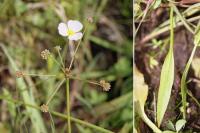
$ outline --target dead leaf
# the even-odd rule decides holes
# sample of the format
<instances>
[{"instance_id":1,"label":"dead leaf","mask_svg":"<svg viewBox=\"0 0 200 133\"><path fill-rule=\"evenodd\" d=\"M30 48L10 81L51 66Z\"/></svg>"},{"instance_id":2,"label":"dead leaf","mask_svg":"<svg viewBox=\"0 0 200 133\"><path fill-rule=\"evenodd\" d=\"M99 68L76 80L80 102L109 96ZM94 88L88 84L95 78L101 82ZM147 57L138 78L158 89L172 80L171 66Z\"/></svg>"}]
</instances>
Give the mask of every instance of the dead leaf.
<instances>
[{"instance_id":1,"label":"dead leaf","mask_svg":"<svg viewBox=\"0 0 200 133\"><path fill-rule=\"evenodd\" d=\"M147 85L144 81L144 77L142 73L135 67L137 66L134 66L134 84L133 95L134 95L133 97L135 102L138 101L142 109L143 108L144 110L144 106L148 95L148 87Z\"/></svg>"}]
</instances>

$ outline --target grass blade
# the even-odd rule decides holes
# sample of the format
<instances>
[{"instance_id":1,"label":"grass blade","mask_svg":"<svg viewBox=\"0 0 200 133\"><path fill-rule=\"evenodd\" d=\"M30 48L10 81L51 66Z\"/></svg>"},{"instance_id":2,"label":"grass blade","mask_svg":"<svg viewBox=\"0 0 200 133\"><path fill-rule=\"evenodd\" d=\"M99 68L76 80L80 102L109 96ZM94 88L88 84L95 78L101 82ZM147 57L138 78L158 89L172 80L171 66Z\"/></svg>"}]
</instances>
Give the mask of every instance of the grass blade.
<instances>
[{"instance_id":1,"label":"grass blade","mask_svg":"<svg viewBox=\"0 0 200 133\"><path fill-rule=\"evenodd\" d=\"M186 116L186 104L187 104L186 100L187 88L186 83L187 85L186 80L188 73L192 60L194 56L195 50L196 52L197 45L195 45L193 49L189 59L184 70L181 80L181 94L182 98L183 112L183 117L185 120Z\"/></svg>"},{"instance_id":2,"label":"grass blade","mask_svg":"<svg viewBox=\"0 0 200 133\"><path fill-rule=\"evenodd\" d=\"M194 42L195 46L193 48L192 52L188 61L184 70L181 80L181 94L182 98L183 112L183 118L186 119L186 106L187 102L186 99L187 91L186 80L189 70L191 64L196 50L197 46L199 46L200 42L200 22L198 25L197 31L194 38Z\"/></svg>"},{"instance_id":3,"label":"grass blade","mask_svg":"<svg viewBox=\"0 0 200 133\"><path fill-rule=\"evenodd\" d=\"M188 31L189 31L193 34L194 34L194 30L190 27L187 21L184 17L179 11L177 7L172 3L172 7L173 7L175 12L176 12L177 15L180 19Z\"/></svg>"},{"instance_id":4,"label":"grass blade","mask_svg":"<svg viewBox=\"0 0 200 133\"><path fill-rule=\"evenodd\" d=\"M38 110L31 108L26 106L26 108L27 112L31 115L29 116L33 125L35 132L36 133L45 133L47 132L42 118L41 115ZM25 82L22 78L20 78L16 80L16 84L19 89L21 90L20 93L23 98L24 102L29 103L33 105L36 105L34 98L31 92L31 89L29 93L27 86ZM12 58L8 52L6 46L5 48L4 44L0 44L0 46L4 52L6 56L7 56L13 70L15 71L19 70L17 66Z\"/></svg>"},{"instance_id":5,"label":"grass blade","mask_svg":"<svg viewBox=\"0 0 200 133\"><path fill-rule=\"evenodd\" d=\"M157 123L159 127L163 119L165 112L167 108L171 93L171 91L174 79L174 60L173 49L173 45L174 41L173 40L174 36L173 29L174 20L173 15L173 9L171 6L170 13L170 48L168 53L165 59L164 63L162 67L160 79L160 83L158 95L157 104Z\"/></svg>"}]
</instances>

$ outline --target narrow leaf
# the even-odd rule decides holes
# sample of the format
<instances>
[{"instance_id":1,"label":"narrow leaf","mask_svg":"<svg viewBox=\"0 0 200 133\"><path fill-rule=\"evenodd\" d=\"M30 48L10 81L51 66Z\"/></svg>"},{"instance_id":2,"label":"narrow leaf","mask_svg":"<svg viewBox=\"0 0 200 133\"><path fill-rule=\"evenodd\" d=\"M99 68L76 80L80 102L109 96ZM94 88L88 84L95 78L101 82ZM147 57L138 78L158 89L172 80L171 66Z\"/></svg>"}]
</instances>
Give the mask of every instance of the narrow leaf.
<instances>
[{"instance_id":1,"label":"narrow leaf","mask_svg":"<svg viewBox=\"0 0 200 133\"><path fill-rule=\"evenodd\" d=\"M165 112L167 108L171 93L171 91L174 79L174 63L173 46L173 36L174 38L173 30L173 22L174 24L173 17L173 9L171 6L170 15L170 30L171 28L170 37L170 48L168 53L165 59L164 63L162 67L160 79L160 83L158 95L157 106L157 121L159 127L163 119Z\"/></svg>"},{"instance_id":2,"label":"narrow leaf","mask_svg":"<svg viewBox=\"0 0 200 133\"><path fill-rule=\"evenodd\" d=\"M172 3L172 8L173 6L175 13L176 11L177 16L179 17L183 24L186 28L186 29L192 33L193 35L194 33L194 32L192 28L190 26L185 18L179 11L177 7Z\"/></svg>"},{"instance_id":3,"label":"narrow leaf","mask_svg":"<svg viewBox=\"0 0 200 133\"><path fill-rule=\"evenodd\" d=\"M193 48L192 52L189 59L187 63L181 79L181 94L182 98L183 112L183 117L185 120L186 116L186 99L187 91L186 80L190 66L192 62L197 46L199 46L200 40L200 29L199 31L200 27L200 24L198 24L198 29L195 35L194 40L194 44L195 44Z\"/></svg>"},{"instance_id":4,"label":"narrow leaf","mask_svg":"<svg viewBox=\"0 0 200 133\"><path fill-rule=\"evenodd\" d=\"M182 98L183 112L183 117L185 120L186 116L186 107L187 101L186 100L187 88L186 83L187 85L186 80L190 66L196 50L197 46L196 44L195 47L194 47L190 57L187 63L182 76L181 81L181 94Z\"/></svg>"},{"instance_id":5,"label":"narrow leaf","mask_svg":"<svg viewBox=\"0 0 200 133\"><path fill-rule=\"evenodd\" d=\"M26 109L29 114L30 114L29 116L33 125L34 129L36 133L41 133L39 132L45 133L47 132L46 129L43 119L39 111L35 109L31 108L27 106L26 105ZM24 102L29 104L36 105L36 103L31 91L32 90L28 88L24 80L25 79L19 78L17 79L16 80L16 84L20 91L20 95L21 94L24 101ZM18 68L18 67L11 56L10 55L8 51L7 52L7 47L3 46L5 45L0 43L0 47L1 47L5 54L8 58L9 61L11 65L11 69L14 71L20 70Z\"/></svg>"}]
</instances>

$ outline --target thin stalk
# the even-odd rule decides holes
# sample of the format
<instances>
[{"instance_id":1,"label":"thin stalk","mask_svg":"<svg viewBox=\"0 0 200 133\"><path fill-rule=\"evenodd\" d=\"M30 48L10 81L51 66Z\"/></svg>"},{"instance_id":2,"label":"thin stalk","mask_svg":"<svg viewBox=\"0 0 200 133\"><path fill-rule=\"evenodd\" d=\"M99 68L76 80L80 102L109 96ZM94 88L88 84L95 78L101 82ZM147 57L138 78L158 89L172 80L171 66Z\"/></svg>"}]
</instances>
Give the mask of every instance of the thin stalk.
<instances>
[{"instance_id":1,"label":"thin stalk","mask_svg":"<svg viewBox=\"0 0 200 133\"><path fill-rule=\"evenodd\" d=\"M103 133L115 133L113 132L108 130L101 127L99 127L90 123L86 122L76 118L72 117L70 117L71 121L78 123L91 128L99 131ZM65 119L67 119L69 118L65 115L58 112L52 111L51 113L56 116L58 116Z\"/></svg>"},{"instance_id":2,"label":"thin stalk","mask_svg":"<svg viewBox=\"0 0 200 133\"><path fill-rule=\"evenodd\" d=\"M145 8L143 16L136 30L135 29L135 34L133 35L136 35L141 25L147 14L149 9L152 2L153 1L149 0L146 5L146 8Z\"/></svg>"},{"instance_id":3,"label":"thin stalk","mask_svg":"<svg viewBox=\"0 0 200 133\"><path fill-rule=\"evenodd\" d=\"M46 103L47 106L52 99L61 86L64 82L65 80L64 78L57 86L55 90L51 95Z\"/></svg>"},{"instance_id":4,"label":"thin stalk","mask_svg":"<svg viewBox=\"0 0 200 133\"><path fill-rule=\"evenodd\" d=\"M74 53L69 66L68 68L70 71L75 58L75 56L82 41L83 36L79 41ZM85 30L84 28L83 35L84 35L86 30L88 26L88 25L87 23Z\"/></svg>"},{"instance_id":5,"label":"thin stalk","mask_svg":"<svg viewBox=\"0 0 200 133\"><path fill-rule=\"evenodd\" d=\"M55 126L53 118L50 112L49 111L49 115L51 120L51 125L52 133L55 133Z\"/></svg>"},{"instance_id":6,"label":"thin stalk","mask_svg":"<svg viewBox=\"0 0 200 133\"><path fill-rule=\"evenodd\" d=\"M200 43L200 35L199 37L200 33L200 20L199 23L198 23L194 38L194 46L192 52L188 61L184 70L181 80L181 94L182 98L183 114L183 118L186 119L186 115L187 99L187 83L186 81L187 77L190 67L191 64L196 50Z\"/></svg>"},{"instance_id":7,"label":"thin stalk","mask_svg":"<svg viewBox=\"0 0 200 133\"><path fill-rule=\"evenodd\" d=\"M38 77L54 77L58 75L48 75L36 74L30 74L24 73L23 75L27 76Z\"/></svg>"},{"instance_id":8,"label":"thin stalk","mask_svg":"<svg viewBox=\"0 0 200 133\"><path fill-rule=\"evenodd\" d=\"M198 106L200 109L200 103L199 102L193 95L190 91L187 91L187 93L194 101Z\"/></svg>"},{"instance_id":9,"label":"thin stalk","mask_svg":"<svg viewBox=\"0 0 200 133\"><path fill-rule=\"evenodd\" d=\"M174 42L174 25L175 27L174 22L173 11L173 7L171 7L170 10L170 50L173 50Z\"/></svg>"},{"instance_id":10,"label":"thin stalk","mask_svg":"<svg viewBox=\"0 0 200 133\"><path fill-rule=\"evenodd\" d=\"M194 34L194 30L191 28L187 22L187 21L179 11L177 7L172 3L171 4L175 12L182 22L184 26L185 26L187 30L191 32L193 34Z\"/></svg>"},{"instance_id":11,"label":"thin stalk","mask_svg":"<svg viewBox=\"0 0 200 133\"><path fill-rule=\"evenodd\" d=\"M113 132L108 130L101 127L99 127L97 126L82 120L72 117L70 117L71 121L81 124L88 127L104 133L115 133ZM15 99L10 99L5 96L2 96L1 94L0 99L8 101L14 103L18 104L22 104L22 105L30 107L36 109L40 110L41 108L38 106L22 102L23 101L13 100ZM49 112L55 116L57 116L64 119L67 119L70 118L65 115L61 113L54 111L49 110Z\"/></svg>"},{"instance_id":12,"label":"thin stalk","mask_svg":"<svg viewBox=\"0 0 200 133\"><path fill-rule=\"evenodd\" d=\"M196 49L198 45L195 45L193 49L189 59L187 63L181 79L181 94L182 98L183 112L183 118L186 119L186 103L187 105L186 101L187 103L186 99L187 91L186 80L189 70L190 66L194 56Z\"/></svg>"},{"instance_id":13,"label":"thin stalk","mask_svg":"<svg viewBox=\"0 0 200 133\"><path fill-rule=\"evenodd\" d=\"M142 43L143 43L147 42L153 38L154 38L170 30L169 26L164 26L166 27L161 28L163 29L155 30L148 35L143 38L141 42ZM186 20L189 22L193 22L200 19L200 16L196 16L194 17ZM176 20L176 26L173 27L176 28L183 25L183 22L177 22Z\"/></svg>"},{"instance_id":14,"label":"thin stalk","mask_svg":"<svg viewBox=\"0 0 200 133\"><path fill-rule=\"evenodd\" d=\"M64 62L62 58L61 54L59 50L57 50L57 51L59 55L60 60L63 68L65 68Z\"/></svg>"},{"instance_id":15,"label":"thin stalk","mask_svg":"<svg viewBox=\"0 0 200 133\"><path fill-rule=\"evenodd\" d=\"M99 83L93 81L81 79L82 78L72 76L68 76L69 79L79 80L85 82L96 85L101 86Z\"/></svg>"},{"instance_id":16,"label":"thin stalk","mask_svg":"<svg viewBox=\"0 0 200 133\"><path fill-rule=\"evenodd\" d=\"M69 85L69 78L67 78L66 81L66 90L67 104L67 117L70 118L70 119L68 119L67 118L68 129L68 133L71 133L71 121L69 120L71 119L70 115L70 96L69 92L70 94Z\"/></svg>"}]
</instances>

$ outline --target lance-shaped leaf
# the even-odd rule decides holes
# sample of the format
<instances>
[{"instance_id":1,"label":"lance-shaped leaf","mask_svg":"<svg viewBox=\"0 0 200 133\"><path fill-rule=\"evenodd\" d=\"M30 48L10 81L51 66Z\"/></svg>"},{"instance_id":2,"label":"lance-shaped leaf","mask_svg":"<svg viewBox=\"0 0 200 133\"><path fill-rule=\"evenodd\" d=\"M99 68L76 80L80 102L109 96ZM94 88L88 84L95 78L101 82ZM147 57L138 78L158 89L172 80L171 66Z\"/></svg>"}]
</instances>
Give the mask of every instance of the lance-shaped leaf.
<instances>
[{"instance_id":1,"label":"lance-shaped leaf","mask_svg":"<svg viewBox=\"0 0 200 133\"><path fill-rule=\"evenodd\" d=\"M174 75L174 63L173 46L173 42L174 44L173 38L174 40L173 26L174 22L173 17L173 9L171 6L170 15L170 46L169 51L164 61L164 63L162 67L160 79L160 83L158 95L157 104L157 123L159 127L162 121L167 108L171 93L172 85L173 87Z\"/></svg>"}]
</instances>

